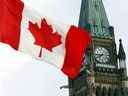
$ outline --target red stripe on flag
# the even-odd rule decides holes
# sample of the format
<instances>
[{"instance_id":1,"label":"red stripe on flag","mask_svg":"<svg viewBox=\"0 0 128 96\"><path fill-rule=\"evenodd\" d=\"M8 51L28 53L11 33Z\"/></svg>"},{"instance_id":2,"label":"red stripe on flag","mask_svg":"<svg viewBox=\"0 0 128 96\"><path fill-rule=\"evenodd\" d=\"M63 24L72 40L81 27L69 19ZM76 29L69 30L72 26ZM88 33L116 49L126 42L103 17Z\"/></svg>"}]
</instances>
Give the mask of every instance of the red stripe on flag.
<instances>
[{"instance_id":1,"label":"red stripe on flag","mask_svg":"<svg viewBox=\"0 0 128 96\"><path fill-rule=\"evenodd\" d=\"M19 0L2 0L0 3L0 12L2 12L2 13L0 17L0 41L4 43L6 43L10 45L15 49L18 49L20 37L20 29L21 25L22 13L24 5L23 2L22 2Z\"/></svg>"},{"instance_id":2,"label":"red stripe on flag","mask_svg":"<svg viewBox=\"0 0 128 96\"><path fill-rule=\"evenodd\" d=\"M89 33L82 29L74 26L71 26L68 32L66 39L65 47L66 49L66 53L64 63L62 70L63 72L71 78L75 78L79 73L81 67L82 61L84 54L85 50L88 46L91 40L90 35L89 37Z\"/></svg>"}]
</instances>

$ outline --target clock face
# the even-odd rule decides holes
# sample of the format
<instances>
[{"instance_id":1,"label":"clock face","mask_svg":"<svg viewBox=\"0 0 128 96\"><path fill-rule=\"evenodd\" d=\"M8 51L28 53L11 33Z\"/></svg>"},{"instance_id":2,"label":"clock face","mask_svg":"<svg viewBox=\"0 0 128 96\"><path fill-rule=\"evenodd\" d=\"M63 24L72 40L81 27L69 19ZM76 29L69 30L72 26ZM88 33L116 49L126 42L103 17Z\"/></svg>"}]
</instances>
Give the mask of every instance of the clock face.
<instances>
[{"instance_id":1,"label":"clock face","mask_svg":"<svg viewBox=\"0 0 128 96\"><path fill-rule=\"evenodd\" d=\"M96 47L94 51L94 54L95 60L101 63L106 63L110 60L110 56L109 52L106 48L102 47Z\"/></svg>"}]
</instances>

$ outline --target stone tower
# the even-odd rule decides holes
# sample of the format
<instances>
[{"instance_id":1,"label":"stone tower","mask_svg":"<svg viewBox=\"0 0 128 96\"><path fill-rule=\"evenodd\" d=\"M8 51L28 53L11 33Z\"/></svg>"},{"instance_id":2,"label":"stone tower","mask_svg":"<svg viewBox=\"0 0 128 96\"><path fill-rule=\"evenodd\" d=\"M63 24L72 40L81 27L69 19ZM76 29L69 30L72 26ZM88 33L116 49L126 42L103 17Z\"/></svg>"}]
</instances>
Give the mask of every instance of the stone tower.
<instances>
[{"instance_id":1,"label":"stone tower","mask_svg":"<svg viewBox=\"0 0 128 96\"><path fill-rule=\"evenodd\" d=\"M125 63L126 58L125 54L121 40L120 39L119 51L117 55L117 53L114 31L114 27L110 25L106 14L104 6L102 0L82 0L80 15L79 22L79 26L88 30L89 30L90 33L92 37L92 43L88 49L86 51L85 55L85 59L83 62L83 67L81 68L81 72L79 76L73 80L70 80L69 78L69 90L70 96L128 96L128 90L125 85L126 85L127 81L126 68L126 61ZM87 73L88 71L89 75Z\"/></svg>"}]
</instances>

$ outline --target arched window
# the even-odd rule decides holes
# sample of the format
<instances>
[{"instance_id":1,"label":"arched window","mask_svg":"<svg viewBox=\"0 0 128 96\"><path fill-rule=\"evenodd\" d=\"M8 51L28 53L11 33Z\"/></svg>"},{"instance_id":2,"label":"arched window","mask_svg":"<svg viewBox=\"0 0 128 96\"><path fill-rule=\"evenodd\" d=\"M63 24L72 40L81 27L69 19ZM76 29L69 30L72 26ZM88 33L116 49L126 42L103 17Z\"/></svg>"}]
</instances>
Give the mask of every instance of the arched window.
<instances>
[{"instance_id":1,"label":"arched window","mask_svg":"<svg viewBox=\"0 0 128 96\"><path fill-rule=\"evenodd\" d=\"M108 96L114 96L114 92L113 88L109 88L108 91Z\"/></svg>"},{"instance_id":2,"label":"arched window","mask_svg":"<svg viewBox=\"0 0 128 96\"><path fill-rule=\"evenodd\" d=\"M103 87L102 92L102 96L107 96L107 91L106 87Z\"/></svg>"},{"instance_id":3,"label":"arched window","mask_svg":"<svg viewBox=\"0 0 128 96\"><path fill-rule=\"evenodd\" d=\"M97 86L96 91L96 96L102 96L101 93L101 87Z\"/></svg>"},{"instance_id":4,"label":"arched window","mask_svg":"<svg viewBox=\"0 0 128 96\"><path fill-rule=\"evenodd\" d=\"M115 96L123 96L121 93L121 92L120 88L115 88L114 95Z\"/></svg>"}]
</instances>

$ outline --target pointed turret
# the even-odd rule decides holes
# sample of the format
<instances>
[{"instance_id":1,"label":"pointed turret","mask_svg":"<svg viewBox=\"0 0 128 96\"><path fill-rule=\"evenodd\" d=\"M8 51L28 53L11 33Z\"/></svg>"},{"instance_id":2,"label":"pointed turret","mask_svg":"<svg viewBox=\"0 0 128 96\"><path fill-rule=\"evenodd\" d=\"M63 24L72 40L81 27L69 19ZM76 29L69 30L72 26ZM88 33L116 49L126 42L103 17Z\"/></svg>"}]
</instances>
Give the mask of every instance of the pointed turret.
<instances>
[{"instance_id":1,"label":"pointed turret","mask_svg":"<svg viewBox=\"0 0 128 96\"><path fill-rule=\"evenodd\" d=\"M118 57L119 61L119 69L120 67L121 74L127 76L126 72L127 74L126 69L126 56L123 46L121 38L119 41L120 42L119 47Z\"/></svg>"},{"instance_id":2,"label":"pointed turret","mask_svg":"<svg viewBox=\"0 0 128 96\"><path fill-rule=\"evenodd\" d=\"M121 38L119 41L120 42L119 46L119 50L118 55L119 60L126 60L126 56L123 46Z\"/></svg>"}]
</instances>

